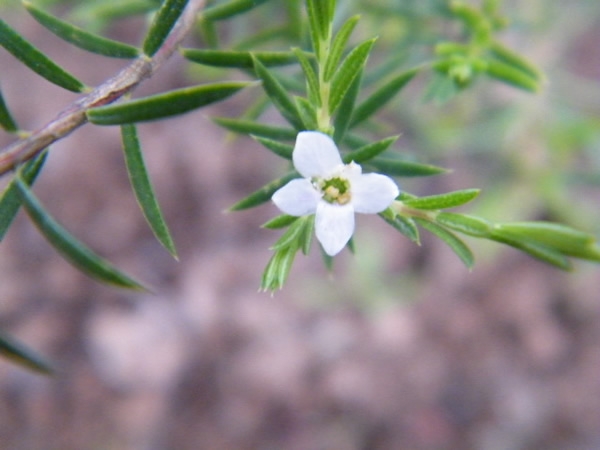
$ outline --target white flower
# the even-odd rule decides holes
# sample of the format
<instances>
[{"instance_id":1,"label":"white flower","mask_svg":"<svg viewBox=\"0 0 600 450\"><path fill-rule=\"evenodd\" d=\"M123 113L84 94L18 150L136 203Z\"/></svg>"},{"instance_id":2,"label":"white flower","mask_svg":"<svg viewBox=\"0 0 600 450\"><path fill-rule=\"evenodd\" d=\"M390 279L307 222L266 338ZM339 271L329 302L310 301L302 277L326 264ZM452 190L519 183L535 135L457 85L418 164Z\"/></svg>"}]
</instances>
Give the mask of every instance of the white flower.
<instances>
[{"instance_id":1,"label":"white flower","mask_svg":"<svg viewBox=\"0 0 600 450\"><path fill-rule=\"evenodd\" d=\"M378 213L386 209L399 194L399 189L391 178L377 173L362 174L361 166L355 163L344 164L335 143L328 135L314 131L303 131L298 134L293 154L293 162L296 169L304 178L294 179L273 194L272 200L284 213L295 216L316 214L315 221L316 235L326 253L331 256L340 252L350 240L355 228L354 213Z\"/></svg>"}]
</instances>

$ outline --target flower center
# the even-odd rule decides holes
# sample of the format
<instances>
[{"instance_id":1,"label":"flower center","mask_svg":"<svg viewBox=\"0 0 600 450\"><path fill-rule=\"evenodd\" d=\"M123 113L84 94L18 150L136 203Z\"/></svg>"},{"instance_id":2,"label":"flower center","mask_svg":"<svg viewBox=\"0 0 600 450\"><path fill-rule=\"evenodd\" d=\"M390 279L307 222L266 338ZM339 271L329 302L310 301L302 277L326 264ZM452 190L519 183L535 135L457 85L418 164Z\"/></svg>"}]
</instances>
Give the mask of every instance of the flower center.
<instances>
[{"instance_id":1,"label":"flower center","mask_svg":"<svg viewBox=\"0 0 600 450\"><path fill-rule=\"evenodd\" d=\"M323 199L330 203L336 203L342 205L349 203L351 199L350 184L348 180L338 177L334 177L326 180L319 180L315 183L317 187L323 194Z\"/></svg>"}]
</instances>

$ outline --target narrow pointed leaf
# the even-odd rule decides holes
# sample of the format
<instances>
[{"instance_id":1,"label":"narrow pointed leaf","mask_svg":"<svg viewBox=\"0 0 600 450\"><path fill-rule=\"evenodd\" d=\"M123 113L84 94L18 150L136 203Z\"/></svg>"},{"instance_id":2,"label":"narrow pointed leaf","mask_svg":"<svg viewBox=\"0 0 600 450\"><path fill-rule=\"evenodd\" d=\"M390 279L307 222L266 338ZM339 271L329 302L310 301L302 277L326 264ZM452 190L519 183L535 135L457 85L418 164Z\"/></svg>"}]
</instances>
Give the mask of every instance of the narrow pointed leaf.
<instances>
[{"instance_id":1,"label":"narrow pointed leaf","mask_svg":"<svg viewBox=\"0 0 600 450\"><path fill-rule=\"evenodd\" d=\"M1 332L0 333L0 355L5 358L19 365L43 374L53 374L53 369L51 363L41 356L16 340L9 336Z\"/></svg>"},{"instance_id":2,"label":"narrow pointed leaf","mask_svg":"<svg viewBox=\"0 0 600 450\"><path fill-rule=\"evenodd\" d=\"M503 62L494 60L488 60L485 70L487 74L491 77L505 82L516 87L535 93L540 91L540 85L539 81L528 73L523 71Z\"/></svg>"},{"instance_id":3,"label":"narrow pointed leaf","mask_svg":"<svg viewBox=\"0 0 600 450\"><path fill-rule=\"evenodd\" d=\"M80 93L86 90L86 86L47 57L40 51L27 41L0 19L0 43L6 50L32 70L49 81L68 90L75 92Z\"/></svg>"},{"instance_id":4,"label":"narrow pointed leaf","mask_svg":"<svg viewBox=\"0 0 600 450\"><path fill-rule=\"evenodd\" d=\"M278 141L267 138L252 135L253 138L275 154L284 158L291 161L294 147L288 144L282 143Z\"/></svg>"},{"instance_id":5,"label":"narrow pointed leaf","mask_svg":"<svg viewBox=\"0 0 600 450\"><path fill-rule=\"evenodd\" d=\"M393 176L404 176L408 177L427 176L435 175L448 172L446 169L436 166L397 159L377 157L368 161L368 164L374 167L384 173Z\"/></svg>"},{"instance_id":6,"label":"narrow pointed leaf","mask_svg":"<svg viewBox=\"0 0 600 450\"><path fill-rule=\"evenodd\" d=\"M294 128L301 130L303 129L303 125L295 104L289 95L288 92L282 85L258 59L254 58L254 67L256 75L263 81L263 87L275 106Z\"/></svg>"},{"instance_id":7,"label":"narrow pointed leaf","mask_svg":"<svg viewBox=\"0 0 600 450\"><path fill-rule=\"evenodd\" d=\"M43 208L33 193L22 179L17 176L15 180L25 208L32 221L52 246L77 268L91 277L104 283L126 288L141 290L146 290L141 284L118 270L108 262L97 255L84 245L78 241L53 219Z\"/></svg>"},{"instance_id":8,"label":"narrow pointed leaf","mask_svg":"<svg viewBox=\"0 0 600 450\"><path fill-rule=\"evenodd\" d=\"M188 0L164 0L161 7L155 15L145 38L143 45L143 50L146 55L153 56L163 43L186 7Z\"/></svg>"},{"instance_id":9,"label":"narrow pointed leaf","mask_svg":"<svg viewBox=\"0 0 600 450\"><path fill-rule=\"evenodd\" d=\"M307 10L311 29L318 37L321 42L329 38L329 32L333 17L333 11L330 11L330 5L328 0L307 0Z\"/></svg>"},{"instance_id":10,"label":"narrow pointed leaf","mask_svg":"<svg viewBox=\"0 0 600 450\"><path fill-rule=\"evenodd\" d=\"M283 228L290 225L294 222L300 218L298 217L285 214L282 214L270 220L261 226L262 228L271 229L276 229Z\"/></svg>"},{"instance_id":11,"label":"narrow pointed leaf","mask_svg":"<svg viewBox=\"0 0 600 450\"><path fill-rule=\"evenodd\" d=\"M404 201L406 205L417 209L434 210L445 209L459 206L469 202L478 196L481 190L477 189L466 189L447 193L430 196L411 199Z\"/></svg>"},{"instance_id":12,"label":"narrow pointed leaf","mask_svg":"<svg viewBox=\"0 0 600 450\"><path fill-rule=\"evenodd\" d=\"M365 100L361 104L357 106L353 114L350 127L353 127L372 116L376 112L384 106L413 79L418 72L419 68L406 71L395 77L382 86L373 93Z\"/></svg>"},{"instance_id":13,"label":"narrow pointed leaf","mask_svg":"<svg viewBox=\"0 0 600 450\"><path fill-rule=\"evenodd\" d=\"M107 22L111 22L116 19L148 13L156 10L158 6L156 0L130 0L126 1L120 0L103 0L101 1L90 1L78 2L69 15L73 20L91 24L95 29L105 27Z\"/></svg>"},{"instance_id":14,"label":"narrow pointed leaf","mask_svg":"<svg viewBox=\"0 0 600 450\"><path fill-rule=\"evenodd\" d=\"M314 130L318 129L317 119L315 110L312 104L306 99L302 97L295 96L294 99L297 109L302 121L304 130Z\"/></svg>"},{"instance_id":15,"label":"narrow pointed leaf","mask_svg":"<svg viewBox=\"0 0 600 450\"><path fill-rule=\"evenodd\" d=\"M139 50L135 47L94 34L61 20L49 14L38 8L26 0L23 4L34 18L38 22L60 38L82 49L95 53L110 57L123 58L135 58L140 54Z\"/></svg>"},{"instance_id":16,"label":"narrow pointed leaf","mask_svg":"<svg viewBox=\"0 0 600 450\"><path fill-rule=\"evenodd\" d=\"M364 67L361 67L358 74L353 81L350 87L345 94L341 102L334 120L334 141L338 143L342 141L350 125L351 119L353 115L356 100L361 87Z\"/></svg>"},{"instance_id":17,"label":"narrow pointed leaf","mask_svg":"<svg viewBox=\"0 0 600 450\"><path fill-rule=\"evenodd\" d=\"M420 245L420 237L418 229L413 219L393 214L389 215L384 212L379 214L385 221L412 241Z\"/></svg>"},{"instance_id":18,"label":"narrow pointed leaf","mask_svg":"<svg viewBox=\"0 0 600 450\"><path fill-rule=\"evenodd\" d=\"M492 224L486 220L475 216L446 212L442 212L436 215L436 222L439 224L451 229L474 237L485 238L489 238L492 230Z\"/></svg>"},{"instance_id":19,"label":"narrow pointed leaf","mask_svg":"<svg viewBox=\"0 0 600 450\"><path fill-rule=\"evenodd\" d=\"M414 220L422 227L444 241L455 253L458 256L468 269L472 269L474 262L474 258L471 251L464 242L451 232L434 223L421 219L415 218Z\"/></svg>"},{"instance_id":20,"label":"narrow pointed leaf","mask_svg":"<svg viewBox=\"0 0 600 450\"><path fill-rule=\"evenodd\" d=\"M533 64L517 53L497 41L493 41L490 47L492 54L497 58L503 62L519 69L539 81L543 81L545 78L544 74Z\"/></svg>"},{"instance_id":21,"label":"narrow pointed leaf","mask_svg":"<svg viewBox=\"0 0 600 450\"><path fill-rule=\"evenodd\" d=\"M292 48L293 52L300 63L307 83L307 94L309 99L315 104L320 106L321 102L318 78L314 69L306 55L303 51L298 48Z\"/></svg>"},{"instance_id":22,"label":"narrow pointed leaf","mask_svg":"<svg viewBox=\"0 0 600 450\"><path fill-rule=\"evenodd\" d=\"M331 114L333 114L341 102L345 94L350 87L355 78L360 72L366 63L369 54L376 39L371 39L355 47L346 57L335 73L331 81L331 92L329 108Z\"/></svg>"},{"instance_id":23,"label":"narrow pointed leaf","mask_svg":"<svg viewBox=\"0 0 600 450\"><path fill-rule=\"evenodd\" d=\"M0 241L2 241L7 231L14 219L21 206L22 202L15 180L12 180L4 190L0 199ZM44 151L34 159L26 163L20 171L23 179L28 185L32 185L41 170L48 153Z\"/></svg>"},{"instance_id":24,"label":"narrow pointed leaf","mask_svg":"<svg viewBox=\"0 0 600 450\"><path fill-rule=\"evenodd\" d=\"M517 238L516 237L503 232L494 230L490 238L491 239L513 247L525 252L538 259L555 266L563 270L569 271L573 269L569 259L558 251L535 242Z\"/></svg>"},{"instance_id":25,"label":"narrow pointed leaf","mask_svg":"<svg viewBox=\"0 0 600 450\"><path fill-rule=\"evenodd\" d=\"M243 88L252 84L247 82L224 82L222 83L208 84L192 87L179 89L152 96L121 103L93 108L87 111L89 121L98 125L116 125L155 120L184 113L229 97Z\"/></svg>"},{"instance_id":26,"label":"narrow pointed leaf","mask_svg":"<svg viewBox=\"0 0 600 450\"><path fill-rule=\"evenodd\" d=\"M388 149L399 137L399 135L386 138L382 140L371 143L343 155L343 160L346 164L352 161L359 163L370 160Z\"/></svg>"},{"instance_id":27,"label":"narrow pointed leaf","mask_svg":"<svg viewBox=\"0 0 600 450\"><path fill-rule=\"evenodd\" d=\"M253 68L253 63L252 56L257 57L265 67L288 65L296 62L296 57L294 53L290 51L259 51L255 52L245 51L219 50L207 49L182 49L183 56L191 61L205 65L219 67L230 67L248 69Z\"/></svg>"},{"instance_id":28,"label":"narrow pointed leaf","mask_svg":"<svg viewBox=\"0 0 600 450\"><path fill-rule=\"evenodd\" d=\"M315 215L313 214L309 216L302 219L306 222L305 223L301 238L300 237L301 247L302 251L304 255L308 255L310 253L310 249L312 244L314 233Z\"/></svg>"},{"instance_id":29,"label":"narrow pointed leaf","mask_svg":"<svg viewBox=\"0 0 600 450\"><path fill-rule=\"evenodd\" d=\"M15 121L10 113L0 90L0 125L5 131L13 133L18 131L18 127Z\"/></svg>"},{"instance_id":30,"label":"narrow pointed leaf","mask_svg":"<svg viewBox=\"0 0 600 450\"><path fill-rule=\"evenodd\" d=\"M234 16L245 12L263 3L268 0L229 0L204 9L202 12L202 19L214 21L227 19Z\"/></svg>"},{"instance_id":31,"label":"narrow pointed leaf","mask_svg":"<svg viewBox=\"0 0 600 450\"><path fill-rule=\"evenodd\" d=\"M300 176L296 171L292 171L284 176L269 183L235 204L228 209L231 211L235 211L252 208L264 203L270 200L274 192L286 184L291 180Z\"/></svg>"},{"instance_id":32,"label":"narrow pointed leaf","mask_svg":"<svg viewBox=\"0 0 600 450\"><path fill-rule=\"evenodd\" d=\"M253 121L221 117L213 117L212 120L219 125L231 131L243 134L247 134L259 136L277 140L292 140L296 139L297 131L293 129L258 123Z\"/></svg>"},{"instance_id":33,"label":"narrow pointed leaf","mask_svg":"<svg viewBox=\"0 0 600 450\"><path fill-rule=\"evenodd\" d=\"M150 227L157 239L169 252L177 260L177 254L174 243L164 218L156 197L148 174L146 168L139 142L136 129L134 125L122 125L121 130L125 160L128 173L135 195L143 213Z\"/></svg>"},{"instance_id":34,"label":"narrow pointed leaf","mask_svg":"<svg viewBox=\"0 0 600 450\"><path fill-rule=\"evenodd\" d=\"M335 72L348 42L350 36L360 18L358 15L352 17L345 22L336 35L333 41L332 46L327 58L324 70L324 80L329 81Z\"/></svg>"},{"instance_id":35,"label":"narrow pointed leaf","mask_svg":"<svg viewBox=\"0 0 600 450\"><path fill-rule=\"evenodd\" d=\"M292 222L292 223L284 233L276 242L271 248L271 250L279 251L291 246L298 247L297 242L302 233L305 223L303 219Z\"/></svg>"}]
</instances>

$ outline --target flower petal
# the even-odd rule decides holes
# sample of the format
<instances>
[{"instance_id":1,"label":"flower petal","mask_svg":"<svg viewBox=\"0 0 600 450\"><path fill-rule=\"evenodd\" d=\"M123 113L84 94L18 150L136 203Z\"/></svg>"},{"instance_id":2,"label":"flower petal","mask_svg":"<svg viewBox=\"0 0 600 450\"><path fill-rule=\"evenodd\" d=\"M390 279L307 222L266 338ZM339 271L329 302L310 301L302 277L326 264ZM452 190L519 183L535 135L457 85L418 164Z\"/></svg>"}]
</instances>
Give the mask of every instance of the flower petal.
<instances>
[{"instance_id":1,"label":"flower petal","mask_svg":"<svg viewBox=\"0 0 600 450\"><path fill-rule=\"evenodd\" d=\"M324 250L328 255L333 256L340 252L349 241L354 231L354 209L351 204L345 205L330 204L325 201L320 201L317 206L315 223L316 235Z\"/></svg>"},{"instance_id":2,"label":"flower petal","mask_svg":"<svg viewBox=\"0 0 600 450\"><path fill-rule=\"evenodd\" d=\"M378 213L386 209L399 194L399 189L393 180L387 176L375 173L365 174L355 178L352 182L351 186L352 194L352 204L356 212L361 213Z\"/></svg>"},{"instance_id":3,"label":"flower petal","mask_svg":"<svg viewBox=\"0 0 600 450\"><path fill-rule=\"evenodd\" d=\"M309 179L293 179L284 186L277 190L272 196L272 200L280 210L287 214L294 216L302 216L315 213L318 203L321 198L321 194L314 188Z\"/></svg>"},{"instance_id":4,"label":"flower petal","mask_svg":"<svg viewBox=\"0 0 600 450\"><path fill-rule=\"evenodd\" d=\"M332 139L327 135L323 133L315 131L304 131L298 133L293 153L293 162L296 169L303 177L308 178L316 176L325 176L335 168L343 163L336 145Z\"/></svg>"}]
</instances>

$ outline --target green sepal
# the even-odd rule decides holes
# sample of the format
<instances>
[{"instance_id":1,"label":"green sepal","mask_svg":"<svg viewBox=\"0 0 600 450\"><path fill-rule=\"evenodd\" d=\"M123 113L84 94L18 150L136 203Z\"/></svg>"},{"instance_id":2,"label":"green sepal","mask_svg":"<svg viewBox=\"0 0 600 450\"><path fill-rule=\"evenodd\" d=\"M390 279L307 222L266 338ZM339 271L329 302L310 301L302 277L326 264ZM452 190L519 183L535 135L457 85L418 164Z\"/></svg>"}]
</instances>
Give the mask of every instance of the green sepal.
<instances>
[{"instance_id":1,"label":"green sepal","mask_svg":"<svg viewBox=\"0 0 600 450\"><path fill-rule=\"evenodd\" d=\"M469 215L446 212L441 212L435 216L436 223L437 223L451 229L474 237L483 238L488 238L491 234L492 224L486 220L481 218Z\"/></svg>"},{"instance_id":2,"label":"green sepal","mask_svg":"<svg viewBox=\"0 0 600 450\"><path fill-rule=\"evenodd\" d=\"M418 229L413 219L396 214L388 208L388 209L378 215L385 220L385 221L412 241L420 245L420 237Z\"/></svg>"},{"instance_id":3,"label":"green sepal","mask_svg":"<svg viewBox=\"0 0 600 450\"><path fill-rule=\"evenodd\" d=\"M358 74L353 81L350 87L345 94L341 102L334 120L334 136L333 134L334 141L338 143L343 141L345 135L350 126L350 123L352 118L356 100L361 87L363 75L364 67L361 67Z\"/></svg>"},{"instance_id":4,"label":"green sepal","mask_svg":"<svg viewBox=\"0 0 600 450\"><path fill-rule=\"evenodd\" d=\"M236 211L255 207L264 203L270 200L274 192L286 184L291 180L300 176L296 171L292 171L284 176L267 184L235 204L228 209L231 211Z\"/></svg>"},{"instance_id":5,"label":"green sepal","mask_svg":"<svg viewBox=\"0 0 600 450\"><path fill-rule=\"evenodd\" d=\"M258 136L252 135L250 136L260 143L265 147L277 155L291 161L294 147L288 144L282 143L278 141Z\"/></svg>"},{"instance_id":6,"label":"green sepal","mask_svg":"<svg viewBox=\"0 0 600 450\"><path fill-rule=\"evenodd\" d=\"M318 78L314 69L305 53L301 49L297 48L293 48L292 50L295 55L301 66L306 80L307 86L307 95L311 102L320 107L321 102Z\"/></svg>"},{"instance_id":7,"label":"green sepal","mask_svg":"<svg viewBox=\"0 0 600 450\"><path fill-rule=\"evenodd\" d=\"M345 58L335 73L331 81L331 93L329 101L329 112L333 115L355 78L360 72L365 65L369 54L377 38L374 38L360 44L353 49Z\"/></svg>"},{"instance_id":8,"label":"green sepal","mask_svg":"<svg viewBox=\"0 0 600 450\"><path fill-rule=\"evenodd\" d=\"M294 129L263 124L248 120L220 117L212 117L211 120L226 129L238 133L259 136L277 140L295 140L298 132Z\"/></svg>"},{"instance_id":9,"label":"green sepal","mask_svg":"<svg viewBox=\"0 0 600 450\"><path fill-rule=\"evenodd\" d=\"M335 72L350 36L361 16L356 15L348 19L340 29L334 39L325 64L324 73L324 81L329 81Z\"/></svg>"},{"instance_id":10,"label":"green sepal","mask_svg":"<svg viewBox=\"0 0 600 450\"><path fill-rule=\"evenodd\" d=\"M536 93L540 91L540 85L539 81L528 73L516 67L500 61L492 60L488 60L485 69L488 76L497 79L506 83L525 90Z\"/></svg>"},{"instance_id":11,"label":"green sepal","mask_svg":"<svg viewBox=\"0 0 600 450\"><path fill-rule=\"evenodd\" d=\"M140 290L147 290L143 285L118 270L108 262L97 255L84 245L78 241L53 219L44 209L22 178L18 174L15 179L24 207L32 221L52 246L77 268L91 277L104 283L114 285L119 287Z\"/></svg>"},{"instance_id":12,"label":"green sepal","mask_svg":"<svg viewBox=\"0 0 600 450\"><path fill-rule=\"evenodd\" d=\"M206 20L216 21L221 20L228 19L234 16L245 12L263 3L268 0L229 0L206 8L201 12L201 17Z\"/></svg>"},{"instance_id":13,"label":"green sepal","mask_svg":"<svg viewBox=\"0 0 600 450\"><path fill-rule=\"evenodd\" d=\"M51 375L54 371L52 364L44 358L18 341L2 332L0 332L0 355L14 363L34 371L47 375Z\"/></svg>"},{"instance_id":14,"label":"green sepal","mask_svg":"<svg viewBox=\"0 0 600 450\"><path fill-rule=\"evenodd\" d=\"M265 67L288 65L296 62L296 55L290 51L257 51L253 52L247 51L219 50L207 49L182 49L182 53L184 57L193 62L205 65L217 67L227 67L247 69L254 68L252 56L260 60Z\"/></svg>"},{"instance_id":15,"label":"green sepal","mask_svg":"<svg viewBox=\"0 0 600 450\"><path fill-rule=\"evenodd\" d=\"M2 241L7 231L12 223L22 204L22 202L15 179L11 181L3 192L0 198L0 241ZM22 178L28 185L32 185L40 172L47 157L47 152L46 150L32 160L25 163L23 167L19 169Z\"/></svg>"},{"instance_id":16,"label":"green sepal","mask_svg":"<svg viewBox=\"0 0 600 450\"><path fill-rule=\"evenodd\" d=\"M396 76L372 93L369 97L356 107L352 117L350 127L354 127L370 117L387 103L410 82L419 71L419 68L414 68Z\"/></svg>"},{"instance_id":17,"label":"green sepal","mask_svg":"<svg viewBox=\"0 0 600 450\"><path fill-rule=\"evenodd\" d=\"M302 130L303 126L299 113L294 102L289 95L287 90L282 85L275 77L257 58L253 57L254 69L257 76L262 80L264 89L274 105L295 129Z\"/></svg>"},{"instance_id":18,"label":"green sepal","mask_svg":"<svg viewBox=\"0 0 600 450\"><path fill-rule=\"evenodd\" d=\"M164 42L187 5L188 0L164 0L161 7L155 15L143 43L143 52L149 56L153 56L158 50Z\"/></svg>"},{"instance_id":19,"label":"green sepal","mask_svg":"<svg viewBox=\"0 0 600 450\"><path fill-rule=\"evenodd\" d=\"M342 156L343 161L347 164L353 161L357 163L362 163L366 161L369 161L388 149L399 137L399 135L390 137L371 143L361 147Z\"/></svg>"},{"instance_id":20,"label":"green sepal","mask_svg":"<svg viewBox=\"0 0 600 450\"><path fill-rule=\"evenodd\" d=\"M436 224L420 218L413 219L422 227L444 241L455 253L470 271L473 267L474 263L474 258L472 253L468 246L460 239L455 234Z\"/></svg>"},{"instance_id":21,"label":"green sepal","mask_svg":"<svg viewBox=\"0 0 600 450\"><path fill-rule=\"evenodd\" d=\"M121 131L125 160L128 174L134 193L142 211L148 223L156 238L175 259L177 259L177 252L172 238L162 213L148 174L141 150L136 129L134 125L121 125Z\"/></svg>"},{"instance_id":22,"label":"green sepal","mask_svg":"<svg viewBox=\"0 0 600 450\"><path fill-rule=\"evenodd\" d=\"M300 218L297 216L293 216L285 214L282 214L270 220L261 226L262 228L271 229L278 229L283 228L290 225L294 222Z\"/></svg>"},{"instance_id":23,"label":"green sepal","mask_svg":"<svg viewBox=\"0 0 600 450\"><path fill-rule=\"evenodd\" d=\"M19 128L11 114L5 102L1 90L0 92L0 125L4 130L8 132L13 133L17 132Z\"/></svg>"},{"instance_id":24,"label":"green sepal","mask_svg":"<svg viewBox=\"0 0 600 450\"><path fill-rule=\"evenodd\" d=\"M456 207L467 203L473 200L479 195L480 191L479 189L465 189L437 195L410 199L403 202L408 206L419 209L432 210L438 210Z\"/></svg>"},{"instance_id":25,"label":"green sepal","mask_svg":"<svg viewBox=\"0 0 600 450\"><path fill-rule=\"evenodd\" d=\"M32 70L47 80L57 85L73 92L80 93L86 90L86 86L72 75L60 67L27 41L0 19L0 43L6 50Z\"/></svg>"},{"instance_id":26,"label":"green sepal","mask_svg":"<svg viewBox=\"0 0 600 450\"><path fill-rule=\"evenodd\" d=\"M254 83L244 82L222 82L224 83L207 84L174 90L160 94L117 104L98 107L90 109L86 112L89 121L98 125L116 125L155 120L184 113L224 99Z\"/></svg>"},{"instance_id":27,"label":"green sepal","mask_svg":"<svg viewBox=\"0 0 600 450\"><path fill-rule=\"evenodd\" d=\"M380 157L376 157L368 161L368 164L378 170L388 175L393 176L415 177L422 176L430 176L445 173L449 170L433 165L424 164L398 159Z\"/></svg>"},{"instance_id":28,"label":"green sepal","mask_svg":"<svg viewBox=\"0 0 600 450\"><path fill-rule=\"evenodd\" d=\"M49 14L38 8L28 1L23 2L25 7L35 20L57 36L70 43L80 48L90 52L110 57L121 58L136 58L141 52L135 47L94 34L59 19Z\"/></svg>"},{"instance_id":29,"label":"green sepal","mask_svg":"<svg viewBox=\"0 0 600 450\"><path fill-rule=\"evenodd\" d=\"M312 104L306 99L298 96L294 96L294 100L299 114L304 125L303 130L314 130L318 129L317 118L316 116L317 114Z\"/></svg>"}]
</instances>

